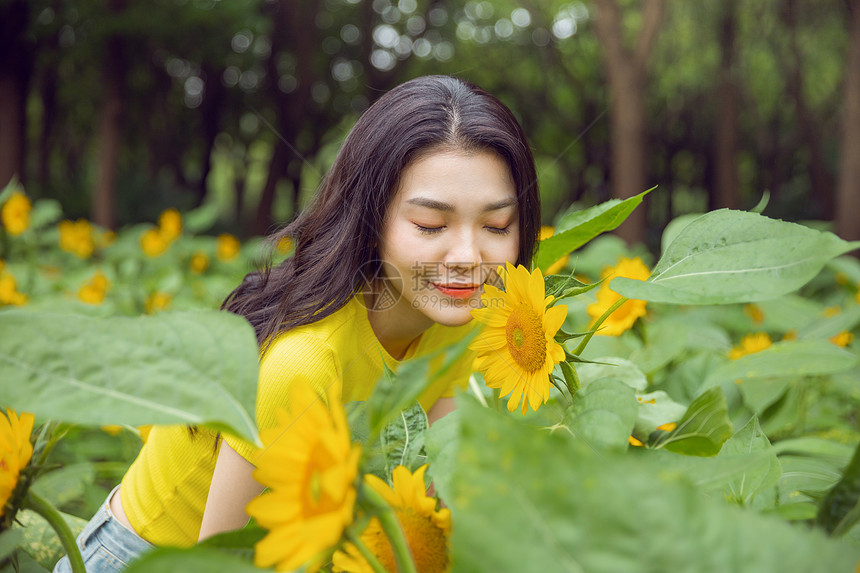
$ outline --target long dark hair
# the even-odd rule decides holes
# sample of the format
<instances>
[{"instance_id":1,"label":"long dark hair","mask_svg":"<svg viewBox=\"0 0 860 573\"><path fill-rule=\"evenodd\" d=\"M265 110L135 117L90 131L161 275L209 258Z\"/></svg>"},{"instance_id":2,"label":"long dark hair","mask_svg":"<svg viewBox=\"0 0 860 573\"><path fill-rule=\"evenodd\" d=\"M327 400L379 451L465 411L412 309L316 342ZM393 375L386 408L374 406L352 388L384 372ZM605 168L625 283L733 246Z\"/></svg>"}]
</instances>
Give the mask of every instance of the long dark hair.
<instances>
[{"instance_id":1,"label":"long dark hair","mask_svg":"<svg viewBox=\"0 0 860 573\"><path fill-rule=\"evenodd\" d=\"M529 265L535 249L540 226L540 199L533 157L522 129L509 109L494 96L467 81L447 76L428 76L417 78L400 85L379 98L360 118L349 134L312 204L293 222L270 238L270 245L288 237L294 240L295 254L276 267L267 264L264 269L248 274L243 281L224 301L222 308L246 318L254 328L260 345L277 333L322 319L345 305L361 286L361 277L375 272L366 265L376 263L375 247L390 203L397 189L401 172L412 161L434 150L493 151L507 163L514 181L518 200L520 239L517 263Z\"/></svg>"}]
</instances>

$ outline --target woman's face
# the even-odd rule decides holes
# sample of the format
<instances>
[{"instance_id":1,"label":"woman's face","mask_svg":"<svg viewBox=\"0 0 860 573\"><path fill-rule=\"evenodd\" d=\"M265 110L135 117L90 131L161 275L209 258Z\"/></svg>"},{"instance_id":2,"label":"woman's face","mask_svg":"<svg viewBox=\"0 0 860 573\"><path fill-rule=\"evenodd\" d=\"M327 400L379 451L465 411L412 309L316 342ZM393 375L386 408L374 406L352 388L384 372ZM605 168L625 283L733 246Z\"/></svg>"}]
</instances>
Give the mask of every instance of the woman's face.
<instances>
[{"instance_id":1,"label":"woman's face","mask_svg":"<svg viewBox=\"0 0 860 573\"><path fill-rule=\"evenodd\" d=\"M404 169L398 190L388 210L378 247L388 288L398 301L392 309L403 327L427 328L435 322L448 326L461 326L471 319L470 311L479 307L484 283L497 281L495 269L506 261L515 262L519 251L520 230L516 190L507 164L497 155L488 151L468 153L460 151L439 151L419 158Z\"/></svg>"}]
</instances>

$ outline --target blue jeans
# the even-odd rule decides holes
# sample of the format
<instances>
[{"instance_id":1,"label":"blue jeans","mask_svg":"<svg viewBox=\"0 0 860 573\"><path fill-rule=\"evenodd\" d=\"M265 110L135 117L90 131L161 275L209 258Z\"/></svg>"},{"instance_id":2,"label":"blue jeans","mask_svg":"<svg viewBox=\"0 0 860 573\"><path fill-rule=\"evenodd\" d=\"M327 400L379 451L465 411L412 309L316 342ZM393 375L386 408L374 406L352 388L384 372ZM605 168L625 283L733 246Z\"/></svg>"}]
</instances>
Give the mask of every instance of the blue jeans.
<instances>
[{"instance_id":1,"label":"blue jeans","mask_svg":"<svg viewBox=\"0 0 860 573\"><path fill-rule=\"evenodd\" d=\"M121 571L135 558L153 546L115 518L110 510L109 501L119 486L108 495L105 501L77 538L76 542L81 552L87 573L115 573ZM71 573L71 567L67 556L63 556L55 566L52 573Z\"/></svg>"}]
</instances>

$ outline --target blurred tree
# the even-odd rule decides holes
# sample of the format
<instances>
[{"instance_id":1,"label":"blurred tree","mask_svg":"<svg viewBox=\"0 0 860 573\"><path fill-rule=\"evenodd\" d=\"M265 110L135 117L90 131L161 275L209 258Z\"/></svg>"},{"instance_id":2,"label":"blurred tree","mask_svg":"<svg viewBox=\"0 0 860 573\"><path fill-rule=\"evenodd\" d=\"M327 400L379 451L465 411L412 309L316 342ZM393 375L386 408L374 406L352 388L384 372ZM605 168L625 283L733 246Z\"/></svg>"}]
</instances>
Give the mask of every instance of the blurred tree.
<instances>
[{"instance_id":1,"label":"blurred tree","mask_svg":"<svg viewBox=\"0 0 860 573\"><path fill-rule=\"evenodd\" d=\"M850 28L850 39L848 56L846 60L843 97L841 147L841 154L837 192L837 207L836 230L845 240L860 240L860 1L852 0L848 5Z\"/></svg>"},{"instance_id":2,"label":"blurred tree","mask_svg":"<svg viewBox=\"0 0 860 573\"><path fill-rule=\"evenodd\" d=\"M714 191L710 196L709 209L724 208L738 209L740 205L738 189L739 184L736 158L739 133L739 82L737 66L736 16L737 0L726 0L720 5L719 32L720 63L716 89L717 105L714 145Z\"/></svg>"},{"instance_id":3,"label":"blurred tree","mask_svg":"<svg viewBox=\"0 0 860 573\"><path fill-rule=\"evenodd\" d=\"M603 49L603 56L607 69L611 106L610 114L612 155L610 177L613 197L624 199L644 191L648 186L646 155L647 151L645 101L647 86L647 64L660 27L664 9L664 0L646 0L642 5L641 24L634 50L626 46L622 11L615 0L595 0L598 11L595 21L595 31ZM629 244L642 241L645 237L646 215L644 209L638 209L618 228L617 233Z\"/></svg>"},{"instance_id":4,"label":"blurred tree","mask_svg":"<svg viewBox=\"0 0 860 573\"><path fill-rule=\"evenodd\" d=\"M16 176L22 180L26 180L27 174L25 170L26 130L26 101L31 77L33 72L34 44L28 36L28 31L31 24L31 8L27 0L8 0L0 4L0 151L0 188Z\"/></svg>"}]
</instances>

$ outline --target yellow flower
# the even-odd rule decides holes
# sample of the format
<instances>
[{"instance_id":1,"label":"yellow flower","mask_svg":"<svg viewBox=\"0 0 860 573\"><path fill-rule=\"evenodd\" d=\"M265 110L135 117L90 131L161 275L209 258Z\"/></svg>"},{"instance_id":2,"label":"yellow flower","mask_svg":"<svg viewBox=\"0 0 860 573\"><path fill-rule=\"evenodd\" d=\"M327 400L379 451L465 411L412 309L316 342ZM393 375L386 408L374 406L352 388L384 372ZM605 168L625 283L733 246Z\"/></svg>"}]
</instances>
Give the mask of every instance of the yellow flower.
<instances>
[{"instance_id":1,"label":"yellow flower","mask_svg":"<svg viewBox=\"0 0 860 573\"><path fill-rule=\"evenodd\" d=\"M834 306L825 308L822 312L823 317L828 318L833 318L841 313L842 309L838 306Z\"/></svg>"},{"instance_id":2,"label":"yellow flower","mask_svg":"<svg viewBox=\"0 0 860 573\"><path fill-rule=\"evenodd\" d=\"M596 335L618 336L630 329L638 318L646 314L646 301L630 299L617 309L604 321ZM602 271L601 278L616 277L625 277L640 280L646 280L650 275L650 271L638 256L632 259L622 257L615 267L608 267ZM610 289L611 279L603 281L596 294L597 301L586 308L587 312L592 319L591 325L622 297Z\"/></svg>"},{"instance_id":3,"label":"yellow flower","mask_svg":"<svg viewBox=\"0 0 860 573\"><path fill-rule=\"evenodd\" d=\"M673 422L668 422L656 427L658 428L655 429L670 432L677 428L677 423Z\"/></svg>"},{"instance_id":4,"label":"yellow flower","mask_svg":"<svg viewBox=\"0 0 860 573\"><path fill-rule=\"evenodd\" d=\"M442 573L449 570L448 543L451 527L451 516L448 508L436 509L436 498L426 496L424 476L427 467L426 463L413 474L404 466L399 466L393 470L393 489L375 475L365 475L365 484L380 494L393 507L418 571L424 573ZM397 571L397 566L392 547L378 520L374 516L360 536L361 541L377 558L387 571ZM343 551L337 551L333 557L333 572L374 573L372 569L356 547L350 543L346 543Z\"/></svg>"},{"instance_id":5,"label":"yellow flower","mask_svg":"<svg viewBox=\"0 0 860 573\"><path fill-rule=\"evenodd\" d=\"M569 255L565 255L547 268L546 273L548 275L557 273L566 267L569 261ZM550 226L542 226L541 228L539 240L542 241L549 238L554 235L555 231L554 227Z\"/></svg>"},{"instance_id":6,"label":"yellow flower","mask_svg":"<svg viewBox=\"0 0 860 573\"><path fill-rule=\"evenodd\" d=\"M173 298L169 294L159 291L155 291L145 300L145 310L146 314L154 314L167 308Z\"/></svg>"},{"instance_id":7,"label":"yellow flower","mask_svg":"<svg viewBox=\"0 0 860 573\"><path fill-rule=\"evenodd\" d=\"M344 529L353 519L360 447L352 444L344 410L337 392L332 389L324 399L305 380L297 380L290 385L289 412L282 408L277 411L275 427L262 432L261 437L265 446L256 459L255 479L270 490L249 503L245 510L269 533L255 545L255 564L260 567L275 566L276 571L291 571L307 563L311 571L322 565L326 554L340 539Z\"/></svg>"},{"instance_id":8,"label":"yellow flower","mask_svg":"<svg viewBox=\"0 0 860 573\"><path fill-rule=\"evenodd\" d=\"M843 348L848 346L853 341L854 337L853 333L847 331L843 331L829 339L832 343Z\"/></svg>"},{"instance_id":9,"label":"yellow flower","mask_svg":"<svg viewBox=\"0 0 860 573\"><path fill-rule=\"evenodd\" d=\"M191 271L197 274L200 274L204 272L209 268L210 264L209 258L205 253L201 251L196 251L192 257L190 263L190 267Z\"/></svg>"},{"instance_id":10,"label":"yellow flower","mask_svg":"<svg viewBox=\"0 0 860 573\"><path fill-rule=\"evenodd\" d=\"M21 234L29 227L30 221L30 213L32 206L28 198L22 193L16 190L7 200L0 209L0 220L3 226L10 235L17 236Z\"/></svg>"},{"instance_id":11,"label":"yellow flower","mask_svg":"<svg viewBox=\"0 0 860 573\"><path fill-rule=\"evenodd\" d=\"M644 443L633 436L632 435L628 437L628 441L629 445L637 447L643 447Z\"/></svg>"},{"instance_id":12,"label":"yellow flower","mask_svg":"<svg viewBox=\"0 0 860 573\"><path fill-rule=\"evenodd\" d=\"M95 239L97 246L101 248L110 246L115 242L116 238L116 233L111 230L105 230L97 235Z\"/></svg>"},{"instance_id":13,"label":"yellow flower","mask_svg":"<svg viewBox=\"0 0 860 573\"><path fill-rule=\"evenodd\" d=\"M277 251L281 254L286 254L293 249L293 240L289 237L282 237L278 242L276 246Z\"/></svg>"},{"instance_id":14,"label":"yellow flower","mask_svg":"<svg viewBox=\"0 0 860 573\"><path fill-rule=\"evenodd\" d=\"M149 257L155 257L159 256L165 252L169 246L169 244L157 228L147 230L141 237L140 244L145 255Z\"/></svg>"},{"instance_id":15,"label":"yellow flower","mask_svg":"<svg viewBox=\"0 0 860 573\"><path fill-rule=\"evenodd\" d=\"M78 293L78 297L82 302L93 305L99 305L104 302L110 283L106 276L100 271L96 271L90 280L79 289Z\"/></svg>"},{"instance_id":16,"label":"yellow flower","mask_svg":"<svg viewBox=\"0 0 860 573\"><path fill-rule=\"evenodd\" d=\"M92 255L94 248L94 239L92 226L86 219L79 219L75 222L65 220L60 222L59 226L60 244L60 248L65 251L70 252L76 255L80 258L85 259Z\"/></svg>"},{"instance_id":17,"label":"yellow flower","mask_svg":"<svg viewBox=\"0 0 860 573\"><path fill-rule=\"evenodd\" d=\"M168 244L172 242L181 235L182 229L182 219L180 213L175 209L171 208L162 212L159 218L158 224L161 235Z\"/></svg>"},{"instance_id":18,"label":"yellow flower","mask_svg":"<svg viewBox=\"0 0 860 573\"><path fill-rule=\"evenodd\" d=\"M744 314L748 316L754 324L761 324L764 319L764 313L760 306L753 304L746 304L743 308Z\"/></svg>"},{"instance_id":19,"label":"yellow flower","mask_svg":"<svg viewBox=\"0 0 860 573\"><path fill-rule=\"evenodd\" d=\"M225 233L218 236L216 247L216 255L219 260L229 262L237 257L240 249L240 243L236 237L230 234Z\"/></svg>"},{"instance_id":20,"label":"yellow flower","mask_svg":"<svg viewBox=\"0 0 860 573\"><path fill-rule=\"evenodd\" d=\"M548 399L550 388L549 376L555 364L564 360L564 348L553 339L567 316L567 306L560 305L547 309L554 297L545 295L544 281L540 270L536 269L531 273L521 265L516 268L506 262L506 269L499 268L506 292L487 284L481 298L484 308L472 310L472 316L487 327L468 347L479 352L473 366L482 372L489 388L500 388L501 397L511 394L507 404L508 410L513 411L522 402L523 415L529 406L535 410Z\"/></svg>"},{"instance_id":21,"label":"yellow flower","mask_svg":"<svg viewBox=\"0 0 860 573\"><path fill-rule=\"evenodd\" d=\"M137 427L142 443L146 443L151 432L153 425L143 425Z\"/></svg>"},{"instance_id":22,"label":"yellow flower","mask_svg":"<svg viewBox=\"0 0 860 573\"><path fill-rule=\"evenodd\" d=\"M20 473L29 462L33 452L30 436L34 422L34 415L23 412L19 419L14 410L6 409L6 416L0 415L0 518L6 513L6 506L17 485Z\"/></svg>"},{"instance_id":23,"label":"yellow flower","mask_svg":"<svg viewBox=\"0 0 860 573\"><path fill-rule=\"evenodd\" d=\"M767 333L755 333L744 336L741 340L740 344L729 351L729 358L733 360L739 359L743 356L759 352L768 348L772 345L772 341L770 337Z\"/></svg>"},{"instance_id":24,"label":"yellow flower","mask_svg":"<svg viewBox=\"0 0 860 573\"><path fill-rule=\"evenodd\" d=\"M119 425L102 425L100 429L111 436L117 436L123 430L123 426Z\"/></svg>"},{"instance_id":25,"label":"yellow flower","mask_svg":"<svg viewBox=\"0 0 860 573\"><path fill-rule=\"evenodd\" d=\"M7 305L20 306L26 304L28 301L28 296L17 291L17 284L13 275L3 272L5 273L0 274L0 305Z\"/></svg>"}]
</instances>

